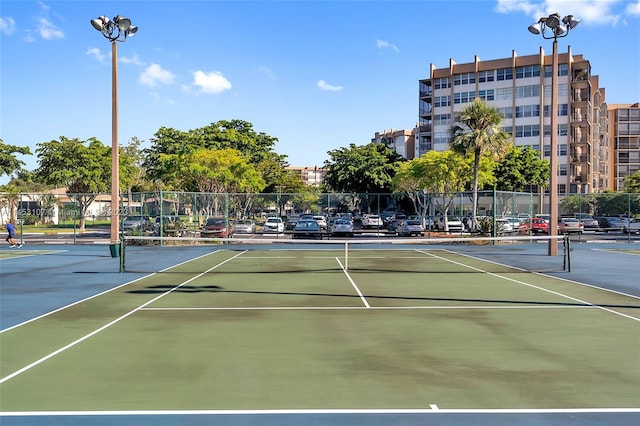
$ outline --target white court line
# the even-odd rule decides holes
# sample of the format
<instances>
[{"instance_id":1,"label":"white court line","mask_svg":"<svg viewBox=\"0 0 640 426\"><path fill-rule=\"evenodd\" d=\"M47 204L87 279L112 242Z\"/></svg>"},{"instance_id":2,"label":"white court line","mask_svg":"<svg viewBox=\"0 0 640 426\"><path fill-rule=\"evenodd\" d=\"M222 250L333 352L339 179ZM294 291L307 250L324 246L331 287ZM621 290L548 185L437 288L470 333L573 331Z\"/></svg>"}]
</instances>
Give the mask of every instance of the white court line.
<instances>
[{"instance_id":1,"label":"white court line","mask_svg":"<svg viewBox=\"0 0 640 426\"><path fill-rule=\"evenodd\" d=\"M51 353L20 369L11 374L0 379L0 384L1 384L46 361L52 358L70 348L84 341L128 317L139 311L143 308L153 303L163 297L171 293L192 281L197 279L211 271L245 253L247 251L243 251L230 258L223 261L201 273L187 280L152 299L123 315L110 322L88 334Z\"/></svg>"},{"instance_id":2,"label":"white court line","mask_svg":"<svg viewBox=\"0 0 640 426\"><path fill-rule=\"evenodd\" d=\"M0 334L27 324L58 312L84 302L103 295L146 278L156 275L156 273L152 273L136 279L122 284L99 293L85 298L41 315L2 330L0 330ZM162 270L159 272L164 272L173 268L190 262L197 259L219 252L221 250L215 250L215 251L176 264ZM69 250L59 250L55 252L65 252Z\"/></svg>"},{"instance_id":3,"label":"white court line","mask_svg":"<svg viewBox=\"0 0 640 426\"><path fill-rule=\"evenodd\" d=\"M444 409L440 408L436 409L428 408L412 409L408 408L400 409L294 409L252 410L149 410L127 411L120 410L108 411L37 411L1 412L0 417L29 416L126 416L140 415L142 416L155 415L260 415L283 414L562 414L609 413L613 414L620 413L640 413L640 408L622 408L588 408L522 409Z\"/></svg>"},{"instance_id":4,"label":"white court line","mask_svg":"<svg viewBox=\"0 0 640 426\"><path fill-rule=\"evenodd\" d=\"M422 309L426 310L467 309L481 309L485 310L498 309L597 309L598 307L594 305L584 305L568 306L564 305L558 306L539 305L525 306L518 305L502 306L473 305L469 306L461 305L454 305L450 306L443 305L439 306L385 306L375 307L345 306L286 306L276 307L272 306L258 307L166 307L156 308L152 307L140 309L146 311L253 311L267 310L280 311L284 311L288 310L293 311L298 310L302 311L325 310L361 310L365 309L378 310L413 310Z\"/></svg>"},{"instance_id":5,"label":"white court line","mask_svg":"<svg viewBox=\"0 0 640 426\"><path fill-rule=\"evenodd\" d=\"M370 308L371 307L364 296L343 265L338 257L335 257L336 260L340 266L347 278L354 288L362 301L366 307L366 308Z\"/></svg>"},{"instance_id":6,"label":"white court line","mask_svg":"<svg viewBox=\"0 0 640 426\"><path fill-rule=\"evenodd\" d=\"M546 292L593 307L630 319L636 321L640 322L640 318L629 315L595 304L558 292L541 287L536 285L511 278L498 274L490 272L462 263L449 259L444 258L431 253L424 252L424 254L461 266L499 278ZM450 253L468 257L478 260L495 264L500 264L491 261L451 251ZM508 266L518 271L522 269ZM557 278L552 276L543 275L552 278ZM505 267L509 265L501 265ZM416 250L420 252L424 251Z\"/></svg>"}]
</instances>

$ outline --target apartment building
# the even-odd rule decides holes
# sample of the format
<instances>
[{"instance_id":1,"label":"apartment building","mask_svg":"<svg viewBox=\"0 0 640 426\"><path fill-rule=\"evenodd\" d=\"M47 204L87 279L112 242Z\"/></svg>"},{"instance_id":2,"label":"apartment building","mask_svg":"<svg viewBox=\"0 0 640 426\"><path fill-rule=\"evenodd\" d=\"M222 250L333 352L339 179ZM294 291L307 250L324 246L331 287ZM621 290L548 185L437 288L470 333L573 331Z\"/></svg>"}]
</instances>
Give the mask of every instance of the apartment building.
<instances>
[{"instance_id":1,"label":"apartment building","mask_svg":"<svg viewBox=\"0 0 640 426\"><path fill-rule=\"evenodd\" d=\"M374 138L370 139L372 143L383 143L400 155L409 160L414 158L416 150L415 149L415 140L418 129L417 127L412 130L399 130L395 129L385 130L382 132L376 132Z\"/></svg>"},{"instance_id":2,"label":"apartment building","mask_svg":"<svg viewBox=\"0 0 640 426\"><path fill-rule=\"evenodd\" d=\"M286 166L285 169L299 175L303 182L307 185L315 186L319 186L323 184L326 173L326 171L323 167L315 166L302 167L300 166Z\"/></svg>"},{"instance_id":3,"label":"apartment building","mask_svg":"<svg viewBox=\"0 0 640 426\"><path fill-rule=\"evenodd\" d=\"M610 138L612 142L613 150L612 166L610 169L610 178L613 182L614 186L613 190L619 191L623 190L625 178L635 173L640 170L640 103L633 104L610 104L608 107L608 119L610 127Z\"/></svg>"},{"instance_id":4,"label":"apartment building","mask_svg":"<svg viewBox=\"0 0 640 426\"><path fill-rule=\"evenodd\" d=\"M419 156L430 150L442 151L448 149L450 140L450 128L462 108L478 96L499 109L504 117L503 127L506 132L511 134L516 145L523 146L528 145L539 151L542 158L550 157L552 66L552 55L547 55L541 47L538 55L518 56L514 50L510 58L482 61L477 57L470 63L458 64L451 58L448 68L437 68L431 63L429 78L419 80L419 125L415 146L415 157ZM557 83L558 93L557 124L558 161L558 194L586 193L599 192L614 188L609 171L609 162L613 157L609 155L608 116L604 89L598 86L598 76L592 75L590 62L581 55L573 55L569 46L568 52L558 54L558 70Z\"/></svg>"}]
</instances>

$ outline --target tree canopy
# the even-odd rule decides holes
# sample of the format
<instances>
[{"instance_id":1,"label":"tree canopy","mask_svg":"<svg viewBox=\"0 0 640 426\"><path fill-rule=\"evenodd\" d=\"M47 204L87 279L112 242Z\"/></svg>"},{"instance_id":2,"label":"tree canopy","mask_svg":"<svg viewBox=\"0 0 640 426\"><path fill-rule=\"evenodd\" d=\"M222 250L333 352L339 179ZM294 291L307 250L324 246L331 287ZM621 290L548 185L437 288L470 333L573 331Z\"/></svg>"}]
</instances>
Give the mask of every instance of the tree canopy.
<instances>
[{"instance_id":1,"label":"tree canopy","mask_svg":"<svg viewBox=\"0 0 640 426\"><path fill-rule=\"evenodd\" d=\"M392 180L396 173L400 164L405 159L383 144L372 143L360 146L351 143L348 147L329 151L330 160L325 161L326 174L325 179L325 185L335 192L358 193L390 193L392 189Z\"/></svg>"},{"instance_id":2,"label":"tree canopy","mask_svg":"<svg viewBox=\"0 0 640 426\"><path fill-rule=\"evenodd\" d=\"M10 175L21 170L25 163L17 158L15 154L31 155L31 151L29 147L23 147L5 144L1 138L0 140L0 176L5 175Z\"/></svg>"},{"instance_id":3,"label":"tree canopy","mask_svg":"<svg viewBox=\"0 0 640 426\"><path fill-rule=\"evenodd\" d=\"M540 153L529 146L521 147L512 145L504 156L498 161L494 171L496 179L496 189L502 191L523 192L526 186L537 186L544 187L548 186L549 180L549 173L550 167L548 162L540 158Z\"/></svg>"}]
</instances>

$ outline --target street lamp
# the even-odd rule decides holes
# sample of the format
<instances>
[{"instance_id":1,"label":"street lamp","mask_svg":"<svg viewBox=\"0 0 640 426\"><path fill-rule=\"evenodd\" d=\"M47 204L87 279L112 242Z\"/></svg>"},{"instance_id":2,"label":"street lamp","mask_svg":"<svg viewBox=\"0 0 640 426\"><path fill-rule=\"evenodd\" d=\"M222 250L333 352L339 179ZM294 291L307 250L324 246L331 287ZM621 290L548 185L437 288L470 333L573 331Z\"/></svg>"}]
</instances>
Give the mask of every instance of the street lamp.
<instances>
[{"instance_id":1,"label":"street lamp","mask_svg":"<svg viewBox=\"0 0 640 426\"><path fill-rule=\"evenodd\" d=\"M119 244L119 212L120 208L119 203L119 156L118 129L117 62L117 46L116 42L124 42L129 37L133 36L137 32L138 27L131 25L131 20L119 15L111 20L104 15L90 21L92 26L97 30L112 43L112 167L111 190L111 244L112 246Z\"/></svg>"},{"instance_id":2,"label":"street lamp","mask_svg":"<svg viewBox=\"0 0 640 426\"><path fill-rule=\"evenodd\" d=\"M557 12L546 17L539 18L539 21L529 26L528 29L533 35L541 35L545 39L553 39L552 71L551 80L551 111L550 124L551 128L550 143L550 197L549 236L557 236L558 212L558 185L557 180L558 154L557 131L558 87L557 81L558 67L558 54L557 39L568 35L570 31L580 23L580 19L574 19L573 15L568 15L562 18ZM551 239L549 243L548 255L553 256L558 254L557 240Z\"/></svg>"}]
</instances>

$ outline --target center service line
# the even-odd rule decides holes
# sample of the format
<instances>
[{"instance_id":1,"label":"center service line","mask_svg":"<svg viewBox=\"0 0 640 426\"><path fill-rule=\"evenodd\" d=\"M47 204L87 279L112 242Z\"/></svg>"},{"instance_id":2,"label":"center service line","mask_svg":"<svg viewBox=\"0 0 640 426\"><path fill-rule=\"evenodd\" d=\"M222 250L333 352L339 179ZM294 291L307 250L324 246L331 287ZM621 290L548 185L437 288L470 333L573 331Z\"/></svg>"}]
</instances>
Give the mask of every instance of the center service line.
<instances>
[{"instance_id":1,"label":"center service line","mask_svg":"<svg viewBox=\"0 0 640 426\"><path fill-rule=\"evenodd\" d=\"M336 260L340 266L347 278L350 282L356 291L366 308L371 308L371 307L362 293L356 284L350 276L348 272L344 267L339 258L335 257Z\"/></svg>"}]
</instances>

